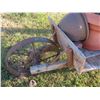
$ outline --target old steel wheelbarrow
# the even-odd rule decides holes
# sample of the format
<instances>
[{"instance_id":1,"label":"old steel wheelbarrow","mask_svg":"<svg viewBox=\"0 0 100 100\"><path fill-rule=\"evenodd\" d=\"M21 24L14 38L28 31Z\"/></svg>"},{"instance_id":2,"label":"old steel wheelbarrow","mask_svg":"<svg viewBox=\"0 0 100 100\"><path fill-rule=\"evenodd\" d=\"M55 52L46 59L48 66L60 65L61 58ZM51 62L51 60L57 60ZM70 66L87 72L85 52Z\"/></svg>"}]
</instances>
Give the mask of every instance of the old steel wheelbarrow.
<instances>
[{"instance_id":1,"label":"old steel wheelbarrow","mask_svg":"<svg viewBox=\"0 0 100 100\"><path fill-rule=\"evenodd\" d=\"M78 47L75 43L71 41L67 35L57 26L53 20L50 17L48 18L53 31L53 40L41 37L35 37L26 39L16 44L8 51L5 61L7 70L12 74L16 76L22 76L38 74L39 73L53 70L58 69L65 68L67 67L74 68L80 73L92 70L95 70L100 69L100 51L89 51L85 49L81 48ZM63 60L61 59L64 58Z\"/></svg>"}]
</instances>

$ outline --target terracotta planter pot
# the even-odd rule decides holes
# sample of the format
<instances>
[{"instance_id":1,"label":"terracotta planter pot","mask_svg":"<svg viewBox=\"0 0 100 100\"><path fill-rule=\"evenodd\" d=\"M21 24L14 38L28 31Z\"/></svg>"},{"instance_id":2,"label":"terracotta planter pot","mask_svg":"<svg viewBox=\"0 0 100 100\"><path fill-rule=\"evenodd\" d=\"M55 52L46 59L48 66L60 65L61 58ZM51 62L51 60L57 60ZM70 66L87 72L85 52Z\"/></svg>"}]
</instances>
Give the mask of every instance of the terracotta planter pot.
<instances>
[{"instance_id":1,"label":"terracotta planter pot","mask_svg":"<svg viewBox=\"0 0 100 100\"><path fill-rule=\"evenodd\" d=\"M88 13L86 14L89 26L89 30L90 32L89 37L85 40L83 44L83 48L85 48L89 50L100 50L100 15L91 13Z\"/></svg>"}]
</instances>

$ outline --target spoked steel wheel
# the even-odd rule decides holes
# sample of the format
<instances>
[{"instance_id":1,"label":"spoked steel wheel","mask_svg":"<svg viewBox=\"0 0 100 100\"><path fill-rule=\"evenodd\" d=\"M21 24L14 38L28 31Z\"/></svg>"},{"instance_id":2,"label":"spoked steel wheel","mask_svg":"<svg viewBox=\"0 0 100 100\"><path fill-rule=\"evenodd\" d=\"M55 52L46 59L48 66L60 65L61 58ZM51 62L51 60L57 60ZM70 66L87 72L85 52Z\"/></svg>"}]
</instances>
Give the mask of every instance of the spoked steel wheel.
<instances>
[{"instance_id":1,"label":"spoked steel wheel","mask_svg":"<svg viewBox=\"0 0 100 100\"><path fill-rule=\"evenodd\" d=\"M16 44L8 51L5 61L7 70L12 74L16 76L20 76L20 75L24 76L26 75L30 75L29 68L31 67L29 66L36 65L43 63L52 63L53 60L60 54L60 50L58 46L52 41L46 38L35 37L33 38L29 38L17 43L18 44Z\"/></svg>"}]
</instances>

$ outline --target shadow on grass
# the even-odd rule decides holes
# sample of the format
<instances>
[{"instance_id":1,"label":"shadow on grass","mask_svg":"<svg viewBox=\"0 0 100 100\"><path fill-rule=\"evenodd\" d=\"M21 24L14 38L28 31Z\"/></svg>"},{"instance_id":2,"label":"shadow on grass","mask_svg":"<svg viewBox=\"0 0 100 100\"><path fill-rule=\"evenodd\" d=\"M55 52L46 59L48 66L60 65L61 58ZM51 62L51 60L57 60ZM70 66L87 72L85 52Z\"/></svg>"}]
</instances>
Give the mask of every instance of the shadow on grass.
<instances>
[{"instance_id":1,"label":"shadow on grass","mask_svg":"<svg viewBox=\"0 0 100 100\"><path fill-rule=\"evenodd\" d=\"M6 31L6 33L11 34L15 34L13 33L19 32L23 34L26 33L24 34L29 34L38 33L36 34L46 33L50 34L51 33L50 29L38 29L24 28L10 28L2 27L2 29L1 27L2 31Z\"/></svg>"}]
</instances>

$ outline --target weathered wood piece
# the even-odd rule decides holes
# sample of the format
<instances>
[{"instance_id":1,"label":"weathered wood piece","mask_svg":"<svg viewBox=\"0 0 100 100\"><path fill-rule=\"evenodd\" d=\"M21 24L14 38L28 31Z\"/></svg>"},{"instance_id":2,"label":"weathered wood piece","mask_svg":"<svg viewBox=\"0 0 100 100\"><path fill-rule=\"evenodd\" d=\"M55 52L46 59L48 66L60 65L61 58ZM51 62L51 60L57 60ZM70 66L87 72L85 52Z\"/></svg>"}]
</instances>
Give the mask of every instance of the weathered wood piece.
<instances>
[{"instance_id":1,"label":"weathered wood piece","mask_svg":"<svg viewBox=\"0 0 100 100\"><path fill-rule=\"evenodd\" d=\"M52 26L53 26L56 31L57 39L61 47L66 51L69 45L71 49L72 48L74 55L73 53L73 58L74 62L73 60L74 66L79 72L83 69L83 68L85 64L86 60L86 57L84 55L78 48L67 36L55 23L49 16L48 18L51 25Z\"/></svg>"},{"instance_id":2,"label":"weathered wood piece","mask_svg":"<svg viewBox=\"0 0 100 100\"><path fill-rule=\"evenodd\" d=\"M42 73L40 72L45 72L58 69L64 68L67 62L66 61L64 62L58 62L51 64L45 64L35 65L31 67L30 68L30 73L34 75L35 74Z\"/></svg>"},{"instance_id":3,"label":"weathered wood piece","mask_svg":"<svg viewBox=\"0 0 100 100\"><path fill-rule=\"evenodd\" d=\"M67 54L67 61L66 66L71 67L73 67L73 50L71 48L67 48L66 52Z\"/></svg>"},{"instance_id":4,"label":"weathered wood piece","mask_svg":"<svg viewBox=\"0 0 100 100\"><path fill-rule=\"evenodd\" d=\"M100 53L99 55L87 58L84 69L83 68L82 72L86 72L92 70L99 70L100 68Z\"/></svg>"},{"instance_id":5,"label":"weathered wood piece","mask_svg":"<svg viewBox=\"0 0 100 100\"><path fill-rule=\"evenodd\" d=\"M87 58L94 57L98 55L100 55L100 50L94 51L92 51L85 49L82 48L80 49L82 52L86 57Z\"/></svg>"},{"instance_id":6,"label":"weathered wood piece","mask_svg":"<svg viewBox=\"0 0 100 100\"><path fill-rule=\"evenodd\" d=\"M81 51L82 51L82 52L86 57L86 62L83 69L82 68L81 73L84 72L90 71L93 70L99 70L100 68L100 50L95 51L91 51L86 49L80 48L82 49L78 49Z\"/></svg>"},{"instance_id":7,"label":"weathered wood piece","mask_svg":"<svg viewBox=\"0 0 100 100\"><path fill-rule=\"evenodd\" d=\"M67 57L66 58L68 59L62 62L63 61L55 61L65 52L62 52L55 58L53 62L49 64L50 63L38 64L40 65L37 64L30 67L30 73L34 75L35 74L42 73L40 72L45 72L49 71L63 68L68 67L73 67L73 52L71 48L67 48L66 55L67 53Z\"/></svg>"}]
</instances>

